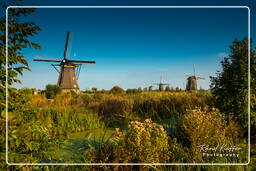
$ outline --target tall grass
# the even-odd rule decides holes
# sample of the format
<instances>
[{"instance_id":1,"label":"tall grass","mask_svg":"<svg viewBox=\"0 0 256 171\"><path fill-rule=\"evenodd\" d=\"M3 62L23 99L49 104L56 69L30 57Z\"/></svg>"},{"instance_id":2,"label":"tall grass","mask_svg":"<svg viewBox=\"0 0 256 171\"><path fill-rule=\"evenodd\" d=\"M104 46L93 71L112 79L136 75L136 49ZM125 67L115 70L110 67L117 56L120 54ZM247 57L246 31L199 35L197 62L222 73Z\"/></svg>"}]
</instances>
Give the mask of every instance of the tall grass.
<instances>
[{"instance_id":1,"label":"tall grass","mask_svg":"<svg viewBox=\"0 0 256 171\"><path fill-rule=\"evenodd\" d=\"M105 126L100 121L100 117L96 114L91 111L88 110L83 108L78 109L72 108L43 108L45 109L40 109L38 115L37 114L37 119L42 120L46 123L51 124L54 129L55 134L61 134L67 132L78 132L83 131L89 129L93 129Z\"/></svg>"},{"instance_id":2,"label":"tall grass","mask_svg":"<svg viewBox=\"0 0 256 171\"><path fill-rule=\"evenodd\" d=\"M194 109L197 107L203 108L207 106L211 106L213 102L213 98L209 92L194 93L184 92L142 92L144 93L130 94L124 95L102 94L98 93L94 94L82 94L73 96L69 94L59 95L53 100L48 100L41 96L34 97L31 103L32 105L40 108L51 107L65 108L67 106L75 107L79 108L84 107L92 110L97 113L101 116L105 117L111 117L115 115L120 115L128 117L131 116L137 116L143 118L151 118L155 120L163 119L176 118L184 114L188 110Z\"/></svg>"}]
</instances>

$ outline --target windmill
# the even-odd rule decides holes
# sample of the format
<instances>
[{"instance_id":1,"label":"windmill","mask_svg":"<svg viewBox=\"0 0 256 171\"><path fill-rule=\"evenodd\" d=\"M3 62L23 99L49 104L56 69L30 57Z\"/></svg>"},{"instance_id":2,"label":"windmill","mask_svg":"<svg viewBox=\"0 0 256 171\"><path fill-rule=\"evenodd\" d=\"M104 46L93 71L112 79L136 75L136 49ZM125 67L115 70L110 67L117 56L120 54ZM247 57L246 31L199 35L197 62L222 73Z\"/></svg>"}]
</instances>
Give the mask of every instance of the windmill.
<instances>
[{"instance_id":1,"label":"windmill","mask_svg":"<svg viewBox=\"0 0 256 171\"><path fill-rule=\"evenodd\" d=\"M38 59L34 59L34 61L45 62L60 63L58 64L51 64L54 68L59 74L58 82L57 83L60 87L61 88L63 93L71 91L79 92L79 90L78 79L82 64L85 63L95 64L96 63L95 61L91 61L75 60L67 59L67 53L69 46L70 39L71 35L70 32L67 32L67 34L64 51L64 55L63 60L56 60ZM59 69L57 68L58 66L59 68Z\"/></svg>"},{"instance_id":2,"label":"windmill","mask_svg":"<svg viewBox=\"0 0 256 171\"><path fill-rule=\"evenodd\" d=\"M164 85L168 85L170 84L162 83L163 82L162 75L160 78L160 82L158 83L152 83L159 86L159 91L164 91Z\"/></svg>"},{"instance_id":3,"label":"windmill","mask_svg":"<svg viewBox=\"0 0 256 171\"><path fill-rule=\"evenodd\" d=\"M193 69L194 75L190 76L187 76L187 81L186 90L189 91L196 91L197 89L197 80L202 79L203 80L206 78L196 77L195 72L195 67L193 64Z\"/></svg>"}]
</instances>

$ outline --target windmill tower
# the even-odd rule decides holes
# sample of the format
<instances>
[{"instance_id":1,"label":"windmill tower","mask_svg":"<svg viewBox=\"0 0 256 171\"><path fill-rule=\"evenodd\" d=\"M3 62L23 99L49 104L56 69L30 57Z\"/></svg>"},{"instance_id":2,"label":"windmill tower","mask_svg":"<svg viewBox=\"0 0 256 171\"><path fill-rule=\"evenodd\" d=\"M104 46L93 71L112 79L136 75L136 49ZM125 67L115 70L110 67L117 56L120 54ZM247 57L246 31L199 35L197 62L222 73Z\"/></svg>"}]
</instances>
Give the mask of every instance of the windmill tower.
<instances>
[{"instance_id":1,"label":"windmill tower","mask_svg":"<svg viewBox=\"0 0 256 171\"><path fill-rule=\"evenodd\" d=\"M69 47L70 37L71 36L70 32L67 32L67 35L65 44L63 60L50 60L38 59L34 59L34 61L47 62L55 62L60 64L51 64L59 74L58 82L57 83L60 87L61 88L63 93L71 91L79 92L79 90L78 79L81 68L81 65L84 63L88 63L93 64L97 62L93 61L89 61L73 60L67 59L67 52ZM59 68L59 69L56 67L57 65Z\"/></svg>"},{"instance_id":2,"label":"windmill tower","mask_svg":"<svg viewBox=\"0 0 256 171\"><path fill-rule=\"evenodd\" d=\"M164 85L168 85L170 84L163 83L163 80L161 75L160 79L160 83L152 83L159 86L159 91L164 91Z\"/></svg>"},{"instance_id":3,"label":"windmill tower","mask_svg":"<svg viewBox=\"0 0 256 171\"><path fill-rule=\"evenodd\" d=\"M197 89L197 80L202 79L203 80L206 78L196 77L195 72L195 67L193 64L193 69L194 75L190 76L187 76L187 81L186 90L189 91L196 91Z\"/></svg>"}]
</instances>

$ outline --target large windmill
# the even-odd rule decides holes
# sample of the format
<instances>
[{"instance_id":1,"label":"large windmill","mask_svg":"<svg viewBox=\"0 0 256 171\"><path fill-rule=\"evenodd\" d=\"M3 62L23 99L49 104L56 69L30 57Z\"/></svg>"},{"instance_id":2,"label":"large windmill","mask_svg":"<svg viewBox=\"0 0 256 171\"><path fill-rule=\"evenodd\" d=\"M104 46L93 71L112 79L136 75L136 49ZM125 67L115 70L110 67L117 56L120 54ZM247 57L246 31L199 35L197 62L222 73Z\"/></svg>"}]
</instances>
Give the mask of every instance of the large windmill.
<instances>
[{"instance_id":1,"label":"large windmill","mask_svg":"<svg viewBox=\"0 0 256 171\"><path fill-rule=\"evenodd\" d=\"M54 60L38 59L34 59L34 61L47 62L55 62L60 64L51 64L56 70L59 74L58 82L57 83L60 87L61 88L63 93L71 91L79 92L79 88L78 81L77 82L79 75L82 63L88 63L93 64L97 62L93 61L89 61L73 60L67 59L67 54L69 46L70 38L71 35L70 32L67 32L66 43L65 42L64 55L63 60ZM59 68L59 69L56 67L57 65Z\"/></svg>"},{"instance_id":2,"label":"large windmill","mask_svg":"<svg viewBox=\"0 0 256 171\"><path fill-rule=\"evenodd\" d=\"M164 91L164 85L168 85L170 84L163 83L163 79L161 75L160 80L160 82L158 83L152 83L159 86L159 91Z\"/></svg>"},{"instance_id":3,"label":"large windmill","mask_svg":"<svg viewBox=\"0 0 256 171\"><path fill-rule=\"evenodd\" d=\"M197 80L201 79L204 80L205 78L200 77L196 77L195 72L195 67L193 64L193 69L194 75L187 76L187 81L186 90L189 91L196 91L197 89Z\"/></svg>"}]
</instances>

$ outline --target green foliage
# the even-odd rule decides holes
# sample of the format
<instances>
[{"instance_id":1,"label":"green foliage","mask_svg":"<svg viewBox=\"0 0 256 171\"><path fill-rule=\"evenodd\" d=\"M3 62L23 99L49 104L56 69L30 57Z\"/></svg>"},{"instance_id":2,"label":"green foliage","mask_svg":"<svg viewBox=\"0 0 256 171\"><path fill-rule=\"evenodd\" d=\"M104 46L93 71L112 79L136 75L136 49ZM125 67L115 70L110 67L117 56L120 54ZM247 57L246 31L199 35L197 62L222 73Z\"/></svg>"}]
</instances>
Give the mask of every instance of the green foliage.
<instances>
[{"instance_id":1,"label":"green foliage","mask_svg":"<svg viewBox=\"0 0 256 171\"><path fill-rule=\"evenodd\" d=\"M36 10L32 8L9 8L8 11L8 67L7 65L8 73L8 85L12 85L13 83L20 82L17 78L20 73L21 76L24 69L29 70L28 62L23 58L25 58L21 53L22 49L34 47L32 48L41 49L40 45L37 44L29 40L31 37L37 34L40 29L35 23L31 22L20 22L22 18L32 13ZM1 16L0 19L0 56L6 56L5 51L6 46L5 41L6 36L5 33L5 16ZM1 87L5 86L6 74L5 76L6 68L6 63L5 58L0 58L0 65L1 63L0 72L0 83ZM4 5L2 7L6 9L7 5Z\"/></svg>"},{"instance_id":2,"label":"green foliage","mask_svg":"<svg viewBox=\"0 0 256 171\"><path fill-rule=\"evenodd\" d=\"M9 8L8 11L8 65L6 62L6 36L6 21L5 23L6 16L0 16L0 80L0 112L5 114L4 110L5 106L5 99L6 95L5 86L8 86L8 91L9 95L8 102L8 108L9 114L13 112L19 112L23 113L25 109L24 105L28 100L11 87L14 83L20 83L20 80L18 80L18 76L22 74L24 70L29 70L28 62L25 60L25 56L21 55L21 51L26 48L32 48L41 49L40 45L30 41L31 37L37 34L40 29L35 23L27 21L28 22L23 22L25 17L29 15L35 11L35 9L29 8ZM18 129L16 127L15 123L19 123L18 119L20 119L19 117L15 118L9 117L9 136L10 150L14 149L12 148L14 143L18 146L23 143L23 146L28 149L25 141L21 143L21 138L15 135ZM0 8L5 10L7 6L12 5L20 5L17 0L9 4L1 3ZM28 158L20 158L20 160L24 162L29 161L35 161L37 160L27 153ZM1 129L1 137L4 137L5 141L5 128ZM5 121L5 116L1 115L0 119L2 123ZM1 155L5 150L5 146L2 147L2 142L1 144ZM6 83L6 68L8 72L8 79ZM44 141L41 141L42 145L44 145ZM9 151L9 156L13 152ZM37 147L43 147L38 144ZM2 124L1 125L5 126L5 124ZM31 130L26 130L29 132ZM3 167L1 164L1 168Z\"/></svg>"},{"instance_id":3,"label":"green foliage","mask_svg":"<svg viewBox=\"0 0 256 171\"><path fill-rule=\"evenodd\" d=\"M124 95L125 94L125 90L118 86L114 86L110 91L111 94Z\"/></svg>"},{"instance_id":4,"label":"green foliage","mask_svg":"<svg viewBox=\"0 0 256 171\"><path fill-rule=\"evenodd\" d=\"M191 154L190 160L197 163L202 162L234 162L234 161L243 163L247 162L247 146L240 143L244 143L237 141L237 136L239 133L239 128L234 123L230 124L227 124L220 112L216 108L209 109L205 108L204 110L197 109L188 111L188 112L183 118L183 124L184 130L190 144L188 147ZM242 151L239 151L239 158L227 158L223 157L205 158L202 156L202 152L200 146L205 145L209 145L210 147L214 147L223 145L223 144L230 147L235 146L240 146L242 149Z\"/></svg>"},{"instance_id":5,"label":"green foliage","mask_svg":"<svg viewBox=\"0 0 256 171\"><path fill-rule=\"evenodd\" d=\"M165 91L171 91L171 89L169 85L165 87Z\"/></svg>"},{"instance_id":6,"label":"green foliage","mask_svg":"<svg viewBox=\"0 0 256 171\"><path fill-rule=\"evenodd\" d=\"M150 119L146 119L142 124L142 122L134 121L130 122L127 131L124 133L117 129L113 140L117 145L114 151L114 162L131 163L135 162L138 163L157 163L161 162L161 163L165 162L169 159L170 151L169 153L168 137L163 127L154 123Z\"/></svg>"},{"instance_id":7,"label":"green foliage","mask_svg":"<svg viewBox=\"0 0 256 171\"><path fill-rule=\"evenodd\" d=\"M27 94L25 95L32 94L33 94L33 89L27 88L21 88L23 89L19 89L19 92L22 94Z\"/></svg>"},{"instance_id":8,"label":"green foliage","mask_svg":"<svg viewBox=\"0 0 256 171\"><path fill-rule=\"evenodd\" d=\"M216 106L225 116L226 120L233 118L238 122L240 126L246 129L248 125L248 49L249 47L247 38L240 41L235 39L230 47L230 54L221 61L222 71L217 72L217 77L211 77L211 89L213 94L216 98ZM255 128L256 110L256 104L255 100L256 92L256 54L255 49L252 48L252 45L250 45L251 51L251 61L250 65L251 71L251 110L252 122Z\"/></svg>"},{"instance_id":9,"label":"green foliage","mask_svg":"<svg viewBox=\"0 0 256 171\"><path fill-rule=\"evenodd\" d=\"M97 92L97 88L93 87L92 90L95 94Z\"/></svg>"},{"instance_id":10,"label":"green foliage","mask_svg":"<svg viewBox=\"0 0 256 171\"><path fill-rule=\"evenodd\" d=\"M51 99L53 99L56 95L61 93L61 88L57 85L48 84L47 86L46 84L46 98Z\"/></svg>"},{"instance_id":11,"label":"green foliage","mask_svg":"<svg viewBox=\"0 0 256 171\"><path fill-rule=\"evenodd\" d=\"M52 134L55 135L59 135L59 136L67 134L69 132L78 132L86 130L91 129L99 128L105 126L100 121L100 119L97 114L82 108L78 109L72 108L63 108L65 109L59 108L44 108L46 109L41 109L37 114L35 119L38 120L42 120L46 123L50 124L52 127Z\"/></svg>"},{"instance_id":12,"label":"green foliage","mask_svg":"<svg viewBox=\"0 0 256 171\"><path fill-rule=\"evenodd\" d=\"M130 122L126 131L124 132L117 128L115 132L112 136L110 140L101 144L95 148L91 148L87 150L85 154L88 156L89 155L92 160L91 162L120 163L162 163L167 162L171 153L169 152L168 137L163 127L162 126L152 122L150 119L146 119L144 122L132 121ZM148 167L151 168L157 168L157 166L140 166L141 169ZM118 170L123 169L119 166L114 166L113 169ZM133 167L134 169L137 167Z\"/></svg>"},{"instance_id":13,"label":"green foliage","mask_svg":"<svg viewBox=\"0 0 256 171\"><path fill-rule=\"evenodd\" d=\"M117 96L108 96L108 98L106 98L100 102L98 109L100 115L102 115L107 118L112 116L115 114L124 115L122 116L127 116L132 113L133 103L132 99L126 98L127 97Z\"/></svg>"},{"instance_id":14,"label":"green foliage","mask_svg":"<svg viewBox=\"0 0 256 171\"><path fill-rule=\"evenodd\" d=\"M192 94L184 92L176 92L170 93L165 92L161 93L157 92L152 92L150 93L134 97L133 100L134 98L133 112L137 114L139 116L143 118L150 118L154 120L157 120L173 118L177 119L181 116L186 113L186 110L190 109L194 109L197 107L206 107L207 105L211 105L212 101L212 97L211 94L202 94L199 96L196 94Z\"/></svg>"},{"instance_id":15,"label":"green foliage","mask_svg":"<svg viewBox=\"0 0 256 171\"><path fill-rule=\"evenodd\" d=\"M140 89L127 89L126 92L128 94L134 94L141 93L143 91Z\"/></svg>"}]
</instances>

